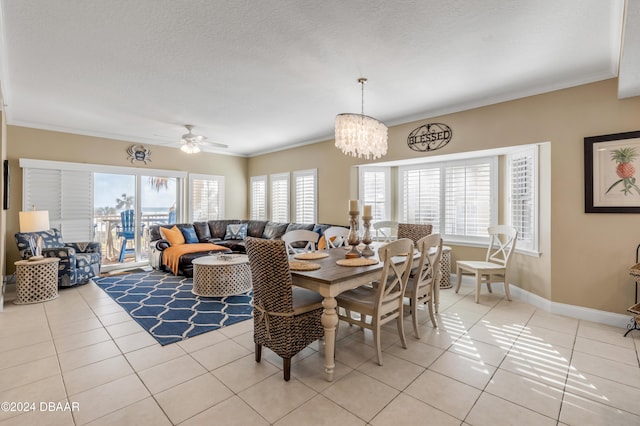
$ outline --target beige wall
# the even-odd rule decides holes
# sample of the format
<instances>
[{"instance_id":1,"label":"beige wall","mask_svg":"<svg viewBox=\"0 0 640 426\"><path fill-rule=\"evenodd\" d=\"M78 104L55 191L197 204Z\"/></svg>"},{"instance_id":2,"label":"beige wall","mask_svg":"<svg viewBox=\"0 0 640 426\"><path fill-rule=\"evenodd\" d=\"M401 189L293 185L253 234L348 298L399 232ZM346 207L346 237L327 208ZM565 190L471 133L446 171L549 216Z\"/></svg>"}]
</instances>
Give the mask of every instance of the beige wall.
<instances>
[{"instance_id":1,"label":"beige wall","mask_svg":"<svg viewBox=\"0 0 640 426\"><path fill-rule=\"evenodd\" d=\"M634 263L636 246L640 243L639 216L634 214L584 214L583 137L637 130L640 126L640 97L617 100L617 81L615 79L433 118L389 128L389 153L381 160L388 161L544 142L551 142L541 154L541 166L550 193L542 194L541 219L541 257L517 255L514 261L514 284L552 301L621 313L633 303L634 288L626 270ZM207 154L188 156L175 149L149 146L153 153L150 168L226 175L226 217L247 217L247 184L250 176L317 168L319 196L318 222L347 224L346 201L356 193L354 166L365 163L336 151L333 140L247 159ZM130 166L125 151L132 143L76 135L8 126L6 140L7 156L12 168L11 191L11 207L6 216L7 266L18 257L12 235L17 229L17 213L20 209L22 182L17 158L26 158ZM453 141L441 150L428 154L411 151L406 145L407 134L419 125L430 122L444 122L453 129ZM454 246L453 260L482 256L482 249Z\"/></svg>"},{"instance_id":2,"label":"beige wall","mask_svg":"<svg viewBox=\"0 0 640 426\"><path fill-rule=\"evenodd\" d=\"M634 288L626 270L634 263L636 246L640 243L640 218L634 214L584 214L583 138L589 136L637 130L640 126L640 97L617 100L617 79L605 81L428 119L389 128L389 153L380 161L387 161L536 143L551 142L541 153L542 184L550 188L550 193L542 194L541 219L541 257L518 255L514 258L513 282L524 289L552 301L620 313L633 303ZM345 156L335 149L333 140L285 151L249 158L248 173L252 176L317 167L319 200L318 221L332 223L347 223L345 207L355 188L352 167L365 161ZM449 145L434 153L416 153L406 146L407 135L420 124L443 121L453 129L453 139ZM454 247L452 260L482 256L483 250L466 247Z\"/></svg>"},{"instance_id":3,"label":"beige wall","mask_svg":"<svg viewBox=\"0 0 640 426\"><path fill-rule=\"evenodd\" d=\"M18 214L22 206L22 174L18 164L20 158L24 158L143 168L173 170L204 174L221 175L225 176L225 216L229 218L246 218L248 177L246 158L204 153L193 155L186 154L175 148L145 145L151 152L151 161L147 166L142 162L130 163L126 150L134 143L65 133L13 126L8 126L7 143L7 155L11 169L10 208L7 212L7 222L5 238L7 251L7 273L13 273L13 262L19 258L13 234L18 231Z\"/></svg>"}]
</instances>

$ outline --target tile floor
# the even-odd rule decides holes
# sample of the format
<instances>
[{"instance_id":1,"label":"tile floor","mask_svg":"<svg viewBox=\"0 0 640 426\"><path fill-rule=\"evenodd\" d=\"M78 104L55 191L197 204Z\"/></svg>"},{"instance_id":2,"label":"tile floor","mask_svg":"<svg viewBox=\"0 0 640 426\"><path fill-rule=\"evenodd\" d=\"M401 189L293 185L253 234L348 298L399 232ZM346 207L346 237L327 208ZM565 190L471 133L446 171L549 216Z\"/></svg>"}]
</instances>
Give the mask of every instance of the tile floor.
<instances>
[{"instance_id":1,"label":"tile floor","mask_svg":"<svg viewBox=\"0 0 640 426\"><path fill-rule=\"evenodd\" d=\"M99 288L92 284L61 291L59 299L41 304L15 306L9 291L4 313L0 313L0 402L11 402L0 410L0 425L266 425L407 425L426 424L449 425L585 425L640 424L640 332L634 331L632 337L621 337L625 330L547 313L516 299L508 303L500 292L483 293L480 304L474 304L472 286L465 286L457 296L451 289L442 291L438 329L433 329L422 311L422 339L415 339L409 320L405 321L409 349L401 348L393 324L383 332L384 366L376 365L371 333L343 324L339 327L335 379L331 384L324 379L322 345L316 342L293 359L291 382L282 381L281 360L266 349L261 364L254 361L251 320L162 348Z\"/></svg>"}]
</instances>

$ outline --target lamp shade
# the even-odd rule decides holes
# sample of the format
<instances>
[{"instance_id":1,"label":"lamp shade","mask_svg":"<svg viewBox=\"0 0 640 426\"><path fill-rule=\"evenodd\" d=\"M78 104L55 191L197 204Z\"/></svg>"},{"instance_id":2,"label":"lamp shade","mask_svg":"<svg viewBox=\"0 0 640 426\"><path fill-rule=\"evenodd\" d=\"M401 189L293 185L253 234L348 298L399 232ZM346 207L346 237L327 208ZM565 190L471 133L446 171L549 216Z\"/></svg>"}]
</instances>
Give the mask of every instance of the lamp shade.
<instances>
[{"instance_id":1,"label":"lamp shade","mask_svg":"<svg viewBox=\"0 0 640 426\"><path fill-rule=\"evenodd\" d=\"M49 211L38 211L34 210L32 211L23 211L19 212L19 224L20 232L25 232L27 233L43 231L50 229L49 218Z\"/></svg>"},{"instance_id":2,"label":"lamp shade","mask_svg":"<svg viewBox=\"0 0 640 426\"><path fill-rule=\"evenodd\" d=\"M335 127L335 146L345 154L361 158L361 157L375 159L387 154L387 128L384 124L373 118L362 114L340 114L336 116Z\"/></svg>"}]
</instances>

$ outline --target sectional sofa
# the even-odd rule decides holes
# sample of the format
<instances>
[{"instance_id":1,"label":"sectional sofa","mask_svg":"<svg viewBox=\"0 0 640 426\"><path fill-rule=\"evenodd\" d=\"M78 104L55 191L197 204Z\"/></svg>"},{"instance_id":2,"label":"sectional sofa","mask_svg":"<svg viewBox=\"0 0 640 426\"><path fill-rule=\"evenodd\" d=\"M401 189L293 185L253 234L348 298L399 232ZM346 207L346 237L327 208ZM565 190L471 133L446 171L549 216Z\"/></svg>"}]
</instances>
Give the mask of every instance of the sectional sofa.
<instances>
[{"instance_id":1,"label":"sectional sofa","mask_svg":"<svg viewBox=\"0 0 640 426\"><path fill-rule=\"evenodd\" d=\"M217 251L226 252L245 253L245 240L246 236L269 239L278 239L291 230L302 229L316 231L321 237L325 229L333 225L325 224L313 224L279 223L267 221L251 220L211 220L206 222L187 223L172 225L152 225L149 230L150 240L150 264L155 269L165 269L162 256L164 251L171 246L169 239L164 238L162 228L171 229L175 226L183 235L185 240L184 244L209 243L216 245L215 250L209 247L203 250L181 255L178 264L177 273L189 277L193 276L193 269L192 262L195 258L208 255L212 252Z\"/></svg>"}]
</instances>

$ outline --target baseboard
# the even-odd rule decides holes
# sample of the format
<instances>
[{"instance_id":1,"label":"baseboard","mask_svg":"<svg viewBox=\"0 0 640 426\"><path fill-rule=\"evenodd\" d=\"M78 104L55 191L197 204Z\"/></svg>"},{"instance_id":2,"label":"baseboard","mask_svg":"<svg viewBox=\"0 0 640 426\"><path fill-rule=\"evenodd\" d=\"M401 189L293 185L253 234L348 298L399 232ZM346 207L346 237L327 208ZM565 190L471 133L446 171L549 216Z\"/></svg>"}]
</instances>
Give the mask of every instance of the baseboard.
<instances>
[{"instance_id":1,"label":"baseboard","mask_svg":"<svg viewBox=\"0 0 640 426\"><path fill-rule=\"evenodd\" d=\"M516 298L548 312L574 318L622 328L626 328L630 320L630 315L627 315L567 304L554 302L530 292L512 284L510 287L511 296ZM500 283L496 283L491 286L504 292L504 285ZM455 282L455 274L452 274L452 283Z\"/></svg>"}]
</instances>

